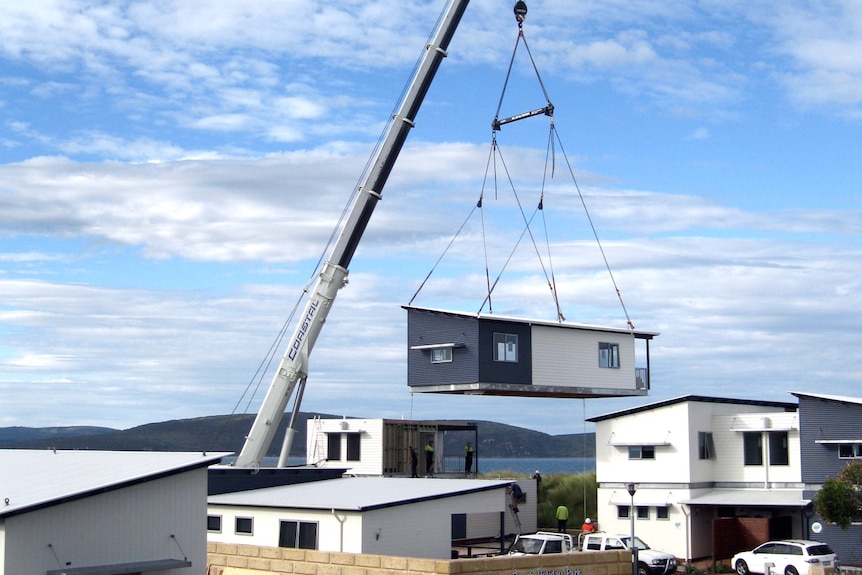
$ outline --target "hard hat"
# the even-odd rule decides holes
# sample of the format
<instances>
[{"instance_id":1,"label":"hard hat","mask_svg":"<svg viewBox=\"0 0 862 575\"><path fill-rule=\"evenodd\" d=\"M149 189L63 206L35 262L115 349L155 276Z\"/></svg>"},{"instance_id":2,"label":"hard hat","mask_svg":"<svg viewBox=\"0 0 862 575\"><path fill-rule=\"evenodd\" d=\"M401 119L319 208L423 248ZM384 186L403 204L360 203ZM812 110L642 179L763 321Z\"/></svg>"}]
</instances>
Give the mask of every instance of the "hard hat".
<instances>
[{"instance_id":1,"label":"hard hat","mask_svg":"<svg viewBox=\"0 0 862 575\"><path fill-rule=\"evenodd\" d=\"M590 524L591 524L591 520L590 518L586 518L585 523Z\"/></svg>"}]
</instances>

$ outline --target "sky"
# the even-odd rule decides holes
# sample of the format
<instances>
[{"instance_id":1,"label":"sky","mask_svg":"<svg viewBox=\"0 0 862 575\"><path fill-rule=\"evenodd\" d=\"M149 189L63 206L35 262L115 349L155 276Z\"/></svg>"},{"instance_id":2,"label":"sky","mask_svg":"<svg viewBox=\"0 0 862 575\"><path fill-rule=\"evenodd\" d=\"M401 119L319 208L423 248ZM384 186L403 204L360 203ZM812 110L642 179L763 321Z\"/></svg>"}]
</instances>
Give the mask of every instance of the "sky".
<instances>
[{"instance_id":1,"label":"sky","mask_svg":"<svg viewBox=\"0 0 862 575\"><path fill-rule=\"evenodd\" d=\"M473 0L468 7L351 264L348 285L341 290L311 357L302 410L361 417L491 420L554 434L589 432L585 418L686 394L793 402L792 390L861 396L858 335L862 329L862 165L862 5L854 0L638 0L531 0L521 44L510 1ZM96 425L125 429L147 423L256 410L273 374L266 358L289 317L308 285L444 6L443 0L301 2L294 0L60 1L0 2L0 426ZM552 278L566 320L660 333L650 347L651 386L649 397L582 400L411 395L406 382L406 304L554 321L556 311L548 280ZM543 88L554 107L553 128L546 115L515 122L496 132L499 155L492 156L491 120L546 106ZM531 220L532 245L517 203L530 218L541 197L544 209ZM487 307L486 265L497 286ZM483 212L470 214L482 194Z\"/></svg>"}]
</instances>

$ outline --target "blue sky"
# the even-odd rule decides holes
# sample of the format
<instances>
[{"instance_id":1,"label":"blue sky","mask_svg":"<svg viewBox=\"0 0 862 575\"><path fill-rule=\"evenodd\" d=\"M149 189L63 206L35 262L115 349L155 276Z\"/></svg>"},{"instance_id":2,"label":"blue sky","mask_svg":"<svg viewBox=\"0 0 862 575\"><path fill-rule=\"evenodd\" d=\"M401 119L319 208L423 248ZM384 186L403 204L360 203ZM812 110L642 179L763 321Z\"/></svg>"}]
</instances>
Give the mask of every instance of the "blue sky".
<instances>
[{"instance_id":1,"label":"blue sky","mask_svg":"<svg viewBox=\"0 0 862 575\"><path fill-rule=\"evenodd\" d=\"M862 137L862 6L852 1L531 1L524 32L555 110L555 125L633 322L639 330L660 332L651 349L653 387L650 398L578 401L410 395L406 383L406 313L402 310L479 197L490 144L490 128L518 31L508 1L472 0L351 266L350 285L341 292L312 356L303 409L353 416L488 419L554 433L581 432L584 418L642 403L691 393L792 402L789 390L859 395L858 342L862 304L862 174L858 157ZM0 426L101 425L122 428L158 421L231 412L308 280L443 6L442 0L302 2L294 1L222 1L68 2L0 3ZM622 327L626 321L558 148L555 178L545 186L545 215L561 305L568 320ZM414 304L477 311L484 297L481 235L474 225L459 239ZM548 132L547 117L503 127L497 138L525 205L534 206L540 192ZM495 313L553 320L554 306L532 250L520 248L494 294ZM493 275L522 230L510 194L501 182L499 197L484 203ZM542 94L521 47L501 112L504 116L543 106Z\"/></svg>"}]
</instances>

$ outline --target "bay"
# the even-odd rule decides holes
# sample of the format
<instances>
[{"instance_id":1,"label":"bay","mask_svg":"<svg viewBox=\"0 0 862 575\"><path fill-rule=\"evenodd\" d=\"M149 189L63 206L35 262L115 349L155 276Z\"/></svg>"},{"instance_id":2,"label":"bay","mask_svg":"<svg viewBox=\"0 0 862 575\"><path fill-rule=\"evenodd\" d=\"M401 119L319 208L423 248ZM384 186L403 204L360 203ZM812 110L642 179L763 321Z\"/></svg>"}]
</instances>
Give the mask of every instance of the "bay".
<instances>
[{"instance_id":1,"label":"bay","mask_svg":"<svg viewBox=\"0 0 862 575\"><path fill-rule=\"evenodd\" d=\"M576 474L595 471L595 458L477 458L475 469L486 477L497 475L501 477L513 474L522 474L531 475L537 470L544 476L555 474ZM288 461L288 466L301 466L306 464L304 457L291 456ZM263 466L276 466L278 457L265 457ZM226 464L232 463L237 456L228 456L221 461Z\"/></svg>"},{"instance_id":2,"label":"bay","mask_svg":"<svg viewBox=\"0 0 862 575\"><path fill-rule=\"evenodd\" d=\"M595 471L595 458L480 458L477 462L478 472L486 476L497 474L503 475L507 472L532 475L537 469L543 477L552 474L577 474Z\"/></svg>"}]
</instances>

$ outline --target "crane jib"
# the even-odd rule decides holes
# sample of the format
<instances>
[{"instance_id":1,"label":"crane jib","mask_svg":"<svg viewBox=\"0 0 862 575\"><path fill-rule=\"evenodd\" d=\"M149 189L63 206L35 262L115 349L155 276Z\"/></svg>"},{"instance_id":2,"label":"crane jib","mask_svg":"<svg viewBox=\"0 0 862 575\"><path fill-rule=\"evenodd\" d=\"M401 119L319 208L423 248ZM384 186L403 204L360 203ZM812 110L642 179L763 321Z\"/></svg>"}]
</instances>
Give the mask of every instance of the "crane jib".
<instances>
[{"instance_id":1,"label":"crane jib","mask_svg":"<svg viewBox=\"0 0 862 575\"><path fill-rule=\"evenodd\" d=\"M314 316L320 305L321 301L318 299L310 303L305 317L296 334L288 353L288 358L291 360L295 360L305 338Z\"/></svg>"}]
</instances>

